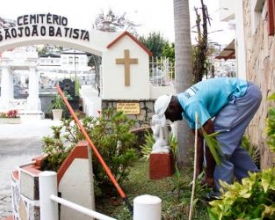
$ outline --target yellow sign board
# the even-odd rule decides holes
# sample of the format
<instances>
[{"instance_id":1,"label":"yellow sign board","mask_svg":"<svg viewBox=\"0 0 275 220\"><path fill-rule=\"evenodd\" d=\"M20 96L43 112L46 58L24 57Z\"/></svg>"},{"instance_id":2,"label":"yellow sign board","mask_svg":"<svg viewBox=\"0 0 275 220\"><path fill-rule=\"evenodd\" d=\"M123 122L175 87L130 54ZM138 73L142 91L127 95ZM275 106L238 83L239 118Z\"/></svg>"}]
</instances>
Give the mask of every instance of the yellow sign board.
<instances>
[{"instance_id":1,"label":"yellow sign board","mask_svg":"<svg viewBox=\"0 0 275 220\"><path fill-rule=\"evenodd\" d=\"M117 111L122 111L126 114L140 114L140 103L117 103Z\"/></svg>"}]
</instances>

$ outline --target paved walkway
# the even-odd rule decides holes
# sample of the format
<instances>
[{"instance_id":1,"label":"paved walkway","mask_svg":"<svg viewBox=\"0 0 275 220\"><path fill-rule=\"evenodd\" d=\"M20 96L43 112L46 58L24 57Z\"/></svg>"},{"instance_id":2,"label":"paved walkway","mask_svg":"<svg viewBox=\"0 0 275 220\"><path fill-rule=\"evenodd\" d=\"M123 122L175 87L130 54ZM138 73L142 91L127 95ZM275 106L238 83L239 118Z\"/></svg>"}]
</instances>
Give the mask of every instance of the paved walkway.
<instances>
[{"instance_id":1,"label":"paved walkway","mask_svg":"<svg viewBox=\"0 0 275 220\"><path fill-rule=\"evenodd\" d=\"M25 163L30 161L33 157L41 153L42 137L53 134L50 127L54 125L58 125L61 123L59 121L55 121L48 119L42 120L27 120L23 121L19 124L0 124L0 168L0 218L1 220L8 216L12 215L11 202L11 191L10 187L11 177L11 172L18 166Z\"/></svg>"},{"instance_id":2,"label":"paved walkway","mask_svg":"<svg viewBox=\"0 0 275 220\"><path fill-rule=\"evenodd\" d=\"M4 219L8 216L12 216L11 199L11 191L10 187L11 177L11 172L18 166L31 161L34 156L41 154L42 137L52 134L51 126L58 125L60 124L60 121L54 121L49 119L39 120L28 120L24 119L21 124L0 124L0 220ZM101 100L98 96L97 91L88 88L89 94L89 102L93 102L93 106L94 110L88 113L97 117L97 110L101 108Z\"/></svg>"}]
</instances>

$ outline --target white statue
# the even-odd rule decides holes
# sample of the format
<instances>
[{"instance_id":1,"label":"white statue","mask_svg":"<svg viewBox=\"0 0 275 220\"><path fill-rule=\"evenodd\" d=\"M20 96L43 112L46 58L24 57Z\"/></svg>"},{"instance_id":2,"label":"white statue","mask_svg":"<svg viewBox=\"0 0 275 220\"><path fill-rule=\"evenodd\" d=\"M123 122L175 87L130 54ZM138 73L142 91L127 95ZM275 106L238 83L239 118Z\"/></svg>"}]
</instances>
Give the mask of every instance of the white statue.
<instances>
[{"instance_id":1,"label":"white statue","mask_svg":"<svg viewBox=\"0 0 275 220\"><path fill-rule=\"evenodd\" d=\"M168 153L170 152L170 148L168 145L168 140L167 142L168 136L167 134L166 136L167 129L166 124L164 128L163 126L162 128L161 123L157 115L153 115L152 117L151 128L153 132L153 137L154 135L155 142L152 148L152 152L150 153Z\"/></svg>"}]
</instances>

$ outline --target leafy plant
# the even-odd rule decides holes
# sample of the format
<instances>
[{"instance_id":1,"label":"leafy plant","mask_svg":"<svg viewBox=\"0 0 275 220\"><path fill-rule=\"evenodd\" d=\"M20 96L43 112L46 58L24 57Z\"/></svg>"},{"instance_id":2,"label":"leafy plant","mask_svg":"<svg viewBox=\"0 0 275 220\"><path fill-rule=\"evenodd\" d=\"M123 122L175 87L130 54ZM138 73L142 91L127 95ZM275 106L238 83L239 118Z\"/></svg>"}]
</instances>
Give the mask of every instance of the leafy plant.
<instances>
[{"instance_id":1,"label":"leafy plant","mask_svg":"<svg viewBox=\"0 0 275 220\"><path fill-rule=\"evenodd\" d=\"M62 110L62 114L64 117L64 115L66 116L68 112L67 106L66 105L61 95L60 94L56 94L49 107L49 110ZM65 91L64 90L64 94L68 101L71 100L72 100L72 96ZM66 118L68 118L67 116Z\"/></svg>"},{"instance_id":2,"label":"leafy plant","mask_svg":"<svg viewBox=\"0 0 275 220\"><path fill-rule=\"evenodd\" d=\"M103 111L100 118L92 117L85 117L82 121L83 126L107 165L108 165L118 183L121 183L128 178L130 168L137 158L137 152L133 147L136 141L136 135L129 131L135 124L135 120L130 119L122 112L117 112L113 109L107 109ZM53 137L47 137L43 138L43 152L47 153L49 165L57 170L72 148L80 141L85 139L83 135L79 130L77 125L72 122L72 118L66 120L62 120L62 125L56 127L52 127L54 133ZM92 161L95 184L95 192L99 195L104 193L107 194L112 194L114 188L111 183L103 168L93 153L93 157Z\"/></svg>"},{"instance_id":3,"label":"leafy plant","mask_svg":"<svg viewBox=\"0 0 275 220\"><path fill-rule=\"evenodd\" d=\"M51 128L53 131L53 137L47 136L42 139L43 143L42 146L42 150L47 156L45 160L43 161L41 169L44 170L50 170L57 171L72 149L73 148L73 144L66 142L62 135L61 136L63 126L59 126L52 126Z\"/></svg>"},{"instance_id":4,"label":"leafy plant","mask_svg":"<svg viewBox=\"0 0 275 220\"><path fill-rule=\"evenodd\" d=\"M149 160L153 145L155 142L155 140L153 136L152 132L146 131L144 137L145 135L145 144L142 145L141 148L142 159L146 161Z\"/></svg>"},{"instance_id":5,"label":"leafy plant","mask_svg":"<svg viewBox=\"0 0 275 220\"><path fill-rule=\"evenodd\" d=\"M62 110L66 109L66 105L61 95L60 94L56 94L56 95L52 101L51 105L50 106L51 109L62 109ZM72 100L72 99L71 95L66 92L64 92L64 94L67 99L68 100Z\"/></svg>"},{"instance_id":6,"label":"leafy plant","mask_svg":"<svg viewBox=\"0 0 275 220\"><path fill-rule=\"evenodd\" d=\"M234 184L230 185L222 181L221 184L224 189L224 191L221 196L221 200L217 200L210 202L211 206L208 211L211 220L221 220L242 219L246 220L255 219L263 219L267 220L275 218L275 206L274 202L275 196L275 169L274 168L255 173L249 173L249 177L243 179L241 183L235 182Z\"/></svg>"},{"instance_id":7,"label":"leafy plant","mask_svg":"<svg viewBox=\"0 0 275 220\"><path fill-rule=\"evenodd\" d=\"M53 100L52 101L51 105L51 109L63 109L65 108L65 104L61 96L62 95L57 94Z\"/></svg>"},{"instance_id":8,"label":"leafy plant","mask_svg":"<svg viewBox=\"0 0 275 220\"><path fill-rule=\"evenodd\" d=\"M275 152L275 109L274 107L270 107L268 110L268 116L266 120L266 127L267 139L267 143L269 147L269 149L273 152ZM275 99L275 93L273 93L273 94L269 96L267 100L272 101L274 101Z\"/></svg>"},{"instance_id":9,"label":"leafy plant","mask_svg":"<svg viewBox=\"0 0 275 220\"><path fill-rule=\"evenodd\" d=\"M137 150L133 148L134 145L137 139L136 135L129 130L135 125L136 121L127 117L123 112L117 112L113 109L107 109L101 112L101 117L97 118L86 118L86 120L83 120L83 124L88 130L90 127L89 135L100 152L105 161L108 165L116 179L120 183L127 179L131 167L133 162L137 160ZM105 172L100 164L98 163L96 158L93 158L93 167L95 178L99 184L110 186L109 178L105 174Z\"/></svg>"},{"instance_id":10,"label":"leafy plant","mask_svg":"<svg viewBox=\"0 0 275 220\"><path fill-rule=\"evenodd\" d=\"M218 131L211 134L207 134L205 130L201 127L203 134L204 140L205 140L208 147L217 165L220 165L221 163L220 159L219 154L222 154L222 152L219 147L218 142L216 138L216 137L220 132Z\"/></svg>"},{"instance_id":11,"label":"leafy plant","mask_svg":"<svg viewBox=\"0 0 275 220\"><path fill-rule=\"evenodd\" d=\"M244 135L241 142L241 146L245 149L246 149L249 154L253 160L257 165L258 167L260 164L260 153L259 148L255 145L253 145L250 141L248 136Z\"/></svg>"}]
</instances>

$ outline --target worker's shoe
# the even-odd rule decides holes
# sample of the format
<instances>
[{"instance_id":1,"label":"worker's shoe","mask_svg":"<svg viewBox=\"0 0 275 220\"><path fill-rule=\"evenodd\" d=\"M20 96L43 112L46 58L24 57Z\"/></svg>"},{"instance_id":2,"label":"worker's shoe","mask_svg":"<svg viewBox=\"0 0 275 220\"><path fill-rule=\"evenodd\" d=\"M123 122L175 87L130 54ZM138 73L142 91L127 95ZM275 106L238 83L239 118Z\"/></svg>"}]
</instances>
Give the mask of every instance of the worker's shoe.
<instances>
[{"instance_id":1,"label":"worker's shoe","mask_svg":"<svg viewBox=\"0 0 275 220\"><path fill-rule=\"evenodd\" d=\"M220 196L220 192L216 192L212 191L212 192L207 193L205 197L203 198L207 201L220 200L221 199Z\"/></svg>"}]
</instances>

